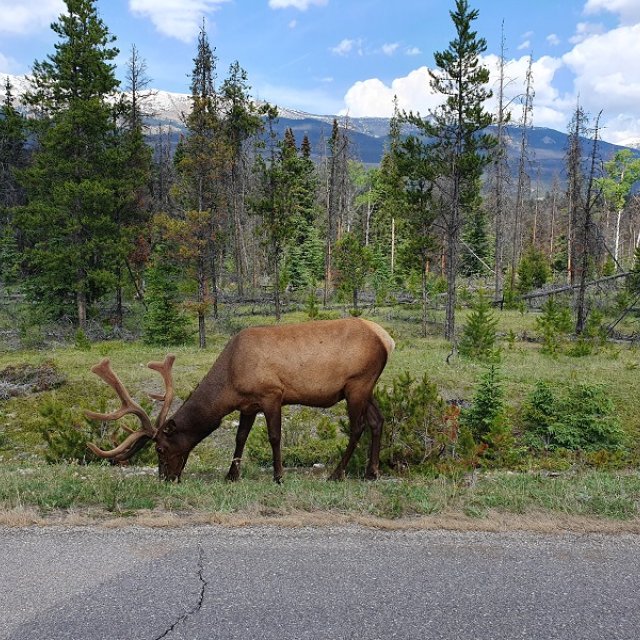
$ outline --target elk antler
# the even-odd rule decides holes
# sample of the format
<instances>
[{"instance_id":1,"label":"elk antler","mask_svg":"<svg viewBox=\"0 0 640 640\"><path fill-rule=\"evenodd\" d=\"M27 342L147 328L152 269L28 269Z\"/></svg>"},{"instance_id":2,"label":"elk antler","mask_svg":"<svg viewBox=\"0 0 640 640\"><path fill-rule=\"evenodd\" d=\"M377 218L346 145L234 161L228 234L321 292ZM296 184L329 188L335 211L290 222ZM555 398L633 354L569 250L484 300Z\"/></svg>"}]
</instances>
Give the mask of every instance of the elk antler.
<instances>
[{"instance_id":1,"label":"elk antler","mask_svg":"<svg viewBox=\"0 0 640 640\"><path fill-rule=\"evenodd\" d=\"M163 401L163 406L154 427L149 416L143 408L132 399L129 393L110 366L109 359L105 358L90 370L115 390L121 401L122 405L120 409L110 413L99 413L91 411L85 411L85 415L91 419L114 421L126 415L131 414L137 416L141 423L141 429L133 432L130 428L124 427L130 434L121 444L110 450L103 450L91 442L87 445L93 453L101 457L121 460L129 458L134 453L144 444L144 440L153 439L158 430L163 425L174 395L171 371L175 356L169 354L163 362L150 362L148 367L161 373L165 383L166 391L164 395L151 395L152 398Z\"/></svg>"},{"instance_id":2,"label":"elk antler","mask_svg":"<svg viewBox=\"0 0 640 640\"><path fill-rule=\"evenodd\" d=\"M165 357L164 362L151 362L147 364L148 368L159 372L164 380L165 388L165 393L161 395L159 394L149 394L152 399L163 402L163 405L157 417L155 427L156 431L162 428L166 419L169 410L174 397L174 388L171 371L176 355L170 354Z\"/></svg>"}]
</instances>

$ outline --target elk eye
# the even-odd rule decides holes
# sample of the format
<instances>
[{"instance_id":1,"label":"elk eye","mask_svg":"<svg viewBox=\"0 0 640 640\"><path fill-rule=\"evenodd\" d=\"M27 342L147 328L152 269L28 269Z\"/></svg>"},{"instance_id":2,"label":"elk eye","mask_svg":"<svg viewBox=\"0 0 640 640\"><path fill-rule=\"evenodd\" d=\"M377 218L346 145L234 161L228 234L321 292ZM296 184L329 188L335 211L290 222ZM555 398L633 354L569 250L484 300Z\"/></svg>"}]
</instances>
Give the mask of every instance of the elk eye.
<instances>
[{"instance_id":1,"label":"elk eye","mask_svg":"<svg viewBox=\"0 0 640 640\"><path fill-rule=\"evenodd\" d=\"M164 450L163 449L162 447L158 446L157 445L156 450L158 454L162 454Z\"/></svg>"}]
</instances>

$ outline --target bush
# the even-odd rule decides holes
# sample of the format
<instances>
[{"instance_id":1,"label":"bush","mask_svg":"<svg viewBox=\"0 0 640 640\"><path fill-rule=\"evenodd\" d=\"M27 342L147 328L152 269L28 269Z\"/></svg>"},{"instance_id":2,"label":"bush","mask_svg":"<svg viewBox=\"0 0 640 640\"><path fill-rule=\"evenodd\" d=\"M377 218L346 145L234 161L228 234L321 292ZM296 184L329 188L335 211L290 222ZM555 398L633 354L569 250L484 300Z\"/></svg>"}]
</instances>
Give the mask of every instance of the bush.
<instances>
[{"instance_id":1,"label":"bush","mask_svg":"<svg viewBox=\"0 0 640 640\"><path fill-rule=\"evenodd\" d=\"M472 305L472 310L464 327L459 345L459 351L462 356L478 360L494 360L499 356L496 347L496 329L498 321L493 312L490 301L485 292L481 290Z\"/></svg>"},{"instance_id":2,"label":"bush","mask_svg":"<svg viewBox=\"0 0 640 640\"><path fill-rule=\"evenodd\" d=\"M561 396L556 396L549 385L543 382L538 382L535 389L525 403L522 416L524 429L524 441L534 449L559 449L580 450L592 452L601 450L612 451L623 451L627 442L627 437L616 414L614 405L603 387L599 385L580 384L572 386Z\"/></svg>"},{"instance_id":3,"label":"bush","mask_svg":"<svg viewBox=\"0 0 640 640\"><path fill-rule=\"evenodd\" d=\"M468 428L473 440L483 445L482 450L483 457L487 460L492 460L499 463L509 464L515 461L516 452L514 445L515 441L506 417L506 408L501 376L497 367L493 364L488 366L480 378L479 385L473 398L471 407L461 412L461 425Z\"/></svg>"},{"instance_id":4,"label":"bush","mask_svg":"<svg viewBox=\"0 0 640 640\"><path fill-rule=\"evenodd\" d=\"M536 328L541 332L542 336L543 345L542 352L551 355L557 355L560 351L566 336L573 328L571 314L569 308L558 303L554 296L550 296L546 303L542 306L542 315L536 319Z\"/></svg>"},{"instance_id":5,"label":"bush","mask_svg":"<svg viewBox=\"0 0 640 640\"><path fill-rule=\"evenodd\" d=\"M434 461L446 455L453 455L458 435L457 416L448 411L447 405L438 393L436 385L430 381L426 375L418 382L406 371L393 379L391 388L378 388L374 394L384 418L384 425L381 455L381 462L395 469L399 469Z\"/></svg>"},{"instance_id":6,"label":"bush","mask_svg":"<svg viewBox=\"0 0 640 640\"><path fill-rule=\"evenodd\" d=\"M549 279L551 275L551 269L545 254L534 247L530 247L524 254L518 266L517 273L518 277L517 288L519 292L523 294L533 289L542 287Z\"/></svg>"},{"instance_id":7,"label":"bush","mask_svg":"<svg viewBox=\"0 0 640 640\"><path fill-rule=\"evenodd\" d=\"M329 465L337 462L346 444L346 438L338 433L337 420L334 416L330 416L308 407L291 407L283 414L282 425L282 451L283 463L287 466L312 467L315 463ZM246 452L249 458L259 465L271 466L273 458L266 425L262 422L253 428L247 441Z\"/></svg>"},{"instance_id":8,"label":"bush","mask_svg":"<svg viewBox=\"0 0 640 640\"><path fill-rule=\"evenodd\" d=\"M90 420L80 413L77 408L72 408L51 397L44 402L40 409L40 414L45 421L39 429L41 435L47 446L44 459L50 464L65 463L87 464L91 462L102 462L102 458L96 457L87 447L87 442L94 442L102 449L109 449L115 446L116 432L122 430L117 439L122 441L127 434L121 423L117 425L111 421L106 422ZM136 454L135 460L141 464L151 464L156 462L155 452L152 447L147 447ZM106 407L104 401L100 411L105 411Z\"/></svg>"}]
</instances>

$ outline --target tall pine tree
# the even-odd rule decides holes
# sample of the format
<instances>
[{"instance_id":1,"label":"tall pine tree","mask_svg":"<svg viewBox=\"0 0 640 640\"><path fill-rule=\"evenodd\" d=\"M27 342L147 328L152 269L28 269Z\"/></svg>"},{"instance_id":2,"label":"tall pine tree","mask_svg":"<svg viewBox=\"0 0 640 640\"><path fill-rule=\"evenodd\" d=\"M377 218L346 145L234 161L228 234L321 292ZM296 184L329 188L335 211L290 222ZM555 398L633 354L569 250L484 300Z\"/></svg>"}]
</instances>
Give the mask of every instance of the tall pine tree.
<instances>
[{"instance_id":1,"label":"tall pine tree","mask_svg":"<svg viewBox=\"0 0 640 640\"><path fill-rule=\"evenodd\" d=\"M22 173L21 179L29 201L16 215L28 243L26 255L27 289L31 299L51 315L71 314L81 328L85 326L90 303L115 286L114 268L118 265L120 232L117 221L118 199L114 186L121 169L118 159L113 100L118 84L112 62L119 51L112 45L115 39L99 16L93 0L66 0L67 11L51 27L60 40L46 60L33 64L32 89L25 98L41 117L35 122L38 146L33 165Z\"/></svg>"},{"instance_id":2,"label":"tall pine tree","mask_svg":"<svg viewBox=\"0 0 640 640\"><path fill-rule=\"evenodd\" d=\"M443 197L442 221L445 232L446 246L445 253L448 290L446 309L445 338L455 340L456 283L458 274L461 232L470 210L476 205L482 171L489 160L488 151L495 146L495 138L483 132L493 121L492 115L485 110L484 103L493 93L485 87L489 80L489 70L480 63L480 57L486 49L486 41L471 28L478 15L478 11L470 9L468 0L455 0L455 10L449 12L457 34L446 50L434 54L436 69L430 72L432 90L443 96L444 102L428 119L411 118L412 123L432 140L430 146L431 156L437 164L438 183Z\"/></svg>"}]
</instances>

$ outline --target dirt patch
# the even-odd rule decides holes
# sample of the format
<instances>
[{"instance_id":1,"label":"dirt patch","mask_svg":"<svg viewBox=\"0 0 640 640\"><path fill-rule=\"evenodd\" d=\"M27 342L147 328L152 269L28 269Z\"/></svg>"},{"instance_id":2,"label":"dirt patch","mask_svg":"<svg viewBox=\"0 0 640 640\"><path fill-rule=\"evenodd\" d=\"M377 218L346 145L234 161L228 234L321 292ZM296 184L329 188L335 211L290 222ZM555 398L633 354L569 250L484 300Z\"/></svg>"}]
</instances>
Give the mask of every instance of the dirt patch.
<instances>
[{"instance_id":1,"label":"dirt patch","mask_svg":"<svg viewBox=\"0 0 640 640\"><path fill-rule=\"evenodd\" d=\"M39 514L36 509L19 508L13 510L0 512L0 526L15 528L35 526L101 526L107 528L120 528L132 526L140 526L154 528L176 528L209 525L237 528L259 526L270 526L286 528L356 526L387 531L410 531L429 530L474 531L500 533L517 531L548 534L576 533L581 534L597 533L607 535L640 534L640 518L621 521L553 514L544 512L520 515L492 512L481 518L467 516L460 511L413 518L387 519L369 516L336 514L330 512L296 513L265 515L254 513L223 514L219 513L184 513L160 511L142 511L118 516L102 511L62 511L47 515Z\"/></svg>"},{"instance_id":2,"label":"dirt patch","mask_svg":"<svg viewBox=\"0 0 640 640\"><path fill-rule=\"evenodd\" d=\"M12 397L22 396L50 390L58 387L65 383L66 377L53 362L47 361L39 365L23 364L9 366L0 371L0 400L6 400Z\"/></svg>"}]
</instances>

